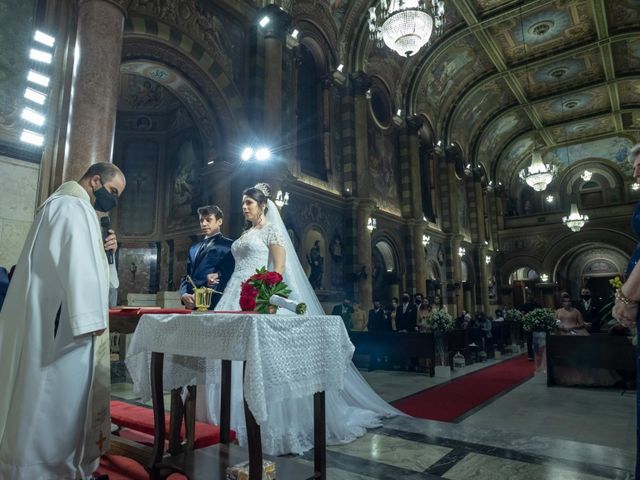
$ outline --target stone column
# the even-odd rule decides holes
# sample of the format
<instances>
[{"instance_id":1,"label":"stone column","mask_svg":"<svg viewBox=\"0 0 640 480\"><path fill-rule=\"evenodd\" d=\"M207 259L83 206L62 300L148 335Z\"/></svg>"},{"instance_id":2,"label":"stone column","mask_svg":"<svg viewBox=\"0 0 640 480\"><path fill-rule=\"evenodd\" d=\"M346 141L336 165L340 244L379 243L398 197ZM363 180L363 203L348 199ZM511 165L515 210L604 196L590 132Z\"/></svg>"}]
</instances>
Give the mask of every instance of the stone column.
<instances>
[{"instance_id":1,"label":"stone column","mask_svg":"<svg viewBox=\"0 0 640 480\"><path fill-rule=\"evenodd\" d=\"M542 306L546 308L556 309L556 284L552 282L543 282L536 284L537 289L541 292L542 296Z\"/></svg>"},{"instance_id":2,"label":"stone column","mask_svg":"<svg viewBox=\"0 0 640 480\"><path fill-rule=\"evenodd\" d=\"M486 262L486 258L488 254L488 248L486 245L482 245L478 250L479 251L480 285L481 299L480 297L481 305L481 310L488 314L490 310L489 289L489 266Z\"/></svg>"},{"instance_id":3,"label":"stone column","mask_svg":"<svg viewBox=\"0 0 640 480\"><path fill-rule=\"evenodd\" d=\"M262 9L259 18L267 16L271 19L264 29L264 132L272 147L278 149L283 145L282 131L282 117L283 103L282 99L283 63L283 51L286 32L291 20L290 15L274 4L270 4Z\"/></svg>"},{"instance_id":4,"label":"stone column","mask_svg":"<svg viewBox=\"0 0 640 480\"><path fill-rule=\"evenodd\" d=\"M450 240L451 250L452 289L451 290L454 312L451 313L455 316L459 315L464 308L464 302L462 284L462 273L461 262L464 260L460 257L459 252L463 238L461 235L453 235Z\"/></svg>"},{"instance_id":5,"label":"stone column","mask_svg":"<svg viewBox=\"0 0 640 480\"><path fill-rule=\"evenodd\" d=\"M363 72L356 72L351 78L354 100L354 122L356 171L356 195L361 199L369 200L370 190L370 174L368 164L368 124L367 120L368 114L368 101L366 95L372 83L371 78Z\"/></svg>"},{"instance_id":6,"label":"stone column","mask_svg":"<svg viewBox=\"0 0 640 480\"><path fill-rule=\"evenodd\" d=\"M332 170L332 138L331 131L332 91L333 82L331 77L325 77L321 80L322 88L322 135L323 155L325 168L328 174L330 174Z\"/></svg>"},{"instance_id":7,"label":"stone column","mask_svg":"<svg viewBox=\"0 0 640 480\"><path fill-rule=\"evenodd\" d=\"M422 120L419 116L415 115L407 118L408 147L409 155L411 183L411 209L414 222L412 235L413 251L414 251L415 285L417 292L426 295L426 281L427 277L426 268L426 261L424 253L424 247L422 243L424 232L424 213L422 207L421 176L420 163L420 142L418 133L423 124Z\"/></svg>"},{"instance_id":8,"label":"stone column","mask_svg":"<svg viewBox=\"0 0 640 480\"><path fill-rule=\"evenodd\" d=\"M91 164L99 162L110 162L112 158L117 106L124 20L129 0L79 0L78 20L68 128L67 135L67 143L63 171L63 180L77 180Z\"/></svg>"},{"instance_id":9,"label":"stone column","mask_svg":"<svg viewBox=\"0 0 640 480\"><path fill-rule=\"evenodd\" d=\"M488 277L489 273L486 262L486 258L488 251L486 242L488 237L486 232L484 196L480 176L474 171L474 192L476 207L477 229L476 233L479 269L480 293L481 309L485 312L489 313L489 294L488 289L489 281Z\"/></svg>"},{"instance_id":10,"label":"stone column","mask_svg":"<svg viewBox=\"0 0 640 480\"><path fill-rule=\"evenodd\" d=\"M369 218L372 214L374 206L372 202L365 201L359 203L356 216L357 220L357 228L358 244L357 248L358 264L360 268L364 267L367 274L367 278L360 278L357 285L358 299L361 308L366 312L372 308L372 250L371 233L367 228L367 223Z\"/></svg>"}]
</instances>

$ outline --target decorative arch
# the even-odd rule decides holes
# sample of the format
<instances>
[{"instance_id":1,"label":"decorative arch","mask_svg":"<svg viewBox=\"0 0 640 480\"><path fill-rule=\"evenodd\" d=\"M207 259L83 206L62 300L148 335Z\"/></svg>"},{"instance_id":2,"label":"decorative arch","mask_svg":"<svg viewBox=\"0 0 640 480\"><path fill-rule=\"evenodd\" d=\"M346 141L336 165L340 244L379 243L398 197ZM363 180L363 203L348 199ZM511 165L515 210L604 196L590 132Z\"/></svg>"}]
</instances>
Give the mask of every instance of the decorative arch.
<instances>
[{"instance_id":1,"label":"decorative arch","mask_svg":"<svg viewBox=\"0 0 640 480\"><path fill-rule=\"evenodd\" d=\"M157 19L131 14L125 21L123 44L123 63L134 62L139 64L146 61L154 62L169 67L175 72L180 72L186 84L199 93L200 100L208 104L207 112L212 123L217 121L219 130L230 143L235 139L250 132L244 109L244 102L232 79L227 72L228 66L221 62L220 55L210 54L207 47L180 30ZM189 91L176 91L177 95L186 105Z\"/></svg>"},{"instance_id":2,"label":"decorative arch","mask_svg":"<svg viewBox=\"0 0 640 480\"><path fill-rule=\"evenodd\" d=\"M526 268L534 270L541 274L546 273L543 267L543 263L538 258L528 255L517 255L505 260L500 267L500 277L506 281L510 278L511 273L521 268Z\"/></svg>"}]
</instances>

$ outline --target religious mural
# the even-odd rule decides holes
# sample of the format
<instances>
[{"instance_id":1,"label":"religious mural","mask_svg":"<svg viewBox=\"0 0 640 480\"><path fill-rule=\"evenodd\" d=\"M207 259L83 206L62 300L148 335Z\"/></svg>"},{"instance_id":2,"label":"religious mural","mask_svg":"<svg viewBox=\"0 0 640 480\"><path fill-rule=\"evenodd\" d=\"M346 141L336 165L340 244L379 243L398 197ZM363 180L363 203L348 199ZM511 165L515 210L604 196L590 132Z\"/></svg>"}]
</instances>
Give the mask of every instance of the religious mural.
<instances>
[{"instance_id":1,"label":"religious mural","mask_svg":"<svg viewBox=\"0 0 640 480\"><path fill-rule=\"evenodd\" d=\"M155 230L156 194L159 146L155 141L136 139L125 144L123 150L122 157L115 161L127 177L127 189L118 204L119 222L119 227L122 234L134 236L151 235Z\"/></svg>"},{"instance_id":2,"label":"religious mural","mask_svg":"<svg viewBox=\"0 0 640 480\"><path fill-rule=\"evenodd\" d=\"M157 264L158 256L158 248L156 244L147 245L132 245L122 246L118 251L118 259L117 263L120 285L119 290L119 294L125 297L118 299L118 305L126 305L126 293L156 293L158 290L158 268Z\"/></svg>"},{"instance_id":3,"label":"religious mural","mask_svg":"<svg viewBox=\"0 0 640 480\"><path fill-rule=\"evenodd\" d=\"M515 101L515 99L502 79L484 85L466 98L456 110L456 113L452 122L453 127L451 136L452 140L462 145L467 146L472 139L471 137L477 125L481 124L492 113Z\"/></svg>"},{"instance_id":4,"label":"religious mural","mask_svg":"<svg viewBox=\"0 0 640 480\"><path fill-rule=\"evenodd\" d=\"M29 49L32 44L34 1L30 0L7 0L0 3L0 44L2 48L0 55L0 152L13 152L22 151L25 158L30 158L32 149L18 140L24 123L20 116L21 112L27 101L23 97L26 85L26 77L30 64L27 54Z\"/></svg>"},{"instance_id":5,"label":"religious mural","mask_svg":"<svg viewBox=\"0 0 640 480\"><path fill-rule=\"evenodd\" d=\"M497 155L509 139L514 137L517 133L530 128L530 121L525 113L521 110L515 110L505 114L492 122L483 134L479 149L479 158L487 161L488 165L496 160Z\"/></svg>"},{"instance_id":6,"label":"religious mural","mask_svg":"<svg viewBox=\"0 0 640 480\"><path fill-rule=\"evenodd\" d=\"M560 147L552 150L551 155L554 155L564 165L569 165L583 159L592 158L598 158L608 160L616 163L625 174L631 175L632 171L632 167L628 160L628 151L635 144L630 138L616 136L614 137L587 142L569 146L568 149L564 147Z\"/></svg>"},{"instance_id":7,"label":"religious mural","mask_svg":"<svg viewBox=\"0 0 640 480\"><path fill-rule=\"evenodd\" d=\"M565 125L552 128L549 131L555 142L561 143L568 139L568 140L593 136L615 131L615 125L611 115L592 119L582 120Z\"/></svg>"},{"instance_id":8,"label":"religious mural","mask_svg":"<svg viewBox=\"0 0 640 480\"><path fill-rule=\"evenodd\" d=\"M393 132L383 131L376 125L373 119L369 115L368 124L369 172L371 177L371 191L372 197L380 209L401 216L399 189L399 175L400 171L398 141Z\"/></svg>"},{"instance_id":9,"label":"religious mural","mask_svg":"<svg viewBox=\"0 0 640 480\"><path fill-rule=\"evenodd\" d=\"M178 135L170 139L167 149L168 171L168 189L166 197L167 228L174 229L192 223L198 207L202 204L200 180L198 176L198 171L201 167L203 162L199 139L195 132Z\"/></svg>"}]
</instances>

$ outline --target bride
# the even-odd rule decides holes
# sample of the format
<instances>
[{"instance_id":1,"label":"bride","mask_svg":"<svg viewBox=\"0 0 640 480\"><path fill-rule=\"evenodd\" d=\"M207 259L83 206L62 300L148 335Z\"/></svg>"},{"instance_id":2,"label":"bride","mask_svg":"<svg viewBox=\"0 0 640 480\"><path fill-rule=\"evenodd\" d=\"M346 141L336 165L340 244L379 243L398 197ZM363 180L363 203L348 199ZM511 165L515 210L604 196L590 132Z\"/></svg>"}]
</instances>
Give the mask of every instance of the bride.
<instances>
[{"instance_id":1,"label":"bride","mask_svg":"<svg viewBox=\"0 0 640 480\"><path fill-rule=\"evenodd\" d=\"M326 315L306 277L276 206L269 198L271 193L269 185L260 183L243 192L242 209L247 229L232 245L232 252L236 262L235 269L216 308L219 311L238 311L241 283L254 274L257 269L266 265L268 269L283 274L284 280L292 290L291 299L308 304L307 315ZM326 422L327 442L331 444L348 443L365 433L367 428L381 426L381 418L402 414L379 397L351 363L347 371L343 391L326 391ZM272 455L292 453L299 454L313 448L313 398L309 396L268 404L268 420L260 425L261 429L263 451ZM247 440L242 393L242 362L233 362L231 388L231 428L235 430L241 445L245 445ZM198 418L219 425L220 386L219 382L209 386L206 392L206 402L199 401ZM277 314L292 314L281 307Z\"/></svg>"}]
</instances>

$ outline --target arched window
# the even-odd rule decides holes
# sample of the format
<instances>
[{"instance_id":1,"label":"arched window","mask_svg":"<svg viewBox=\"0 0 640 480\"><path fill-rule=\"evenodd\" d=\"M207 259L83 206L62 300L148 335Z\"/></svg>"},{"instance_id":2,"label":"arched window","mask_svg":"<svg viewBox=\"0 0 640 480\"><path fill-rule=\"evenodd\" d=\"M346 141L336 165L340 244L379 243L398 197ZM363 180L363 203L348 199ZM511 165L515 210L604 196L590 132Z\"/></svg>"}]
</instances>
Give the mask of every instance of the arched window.
<instances>
[{"instance_id":1,"label":"arched window","mask_svg":"<svg viewBox=\"0 0 640 480\"><path fill-rule=\"evenodd\" d=\"M321 89L320 72L313 54L307 46L300 44L300 64L298 68L297 99L297 155L302 171L317 178L326 180L327 178L321 134L322 95Z\"/></svg>"},{"instance_id":2,"label":"arched window","mask_svg":"<svg viewBox=\"0 0 640 480\"><path fill-rule=\"evenodd\" d=\"M585 182L581 187L580 190L580 206L583 208L588 208L600 206L604 204L605 202L603 191L601 185L596 181L593 180Z\"/></svg>"}]
</instances>

